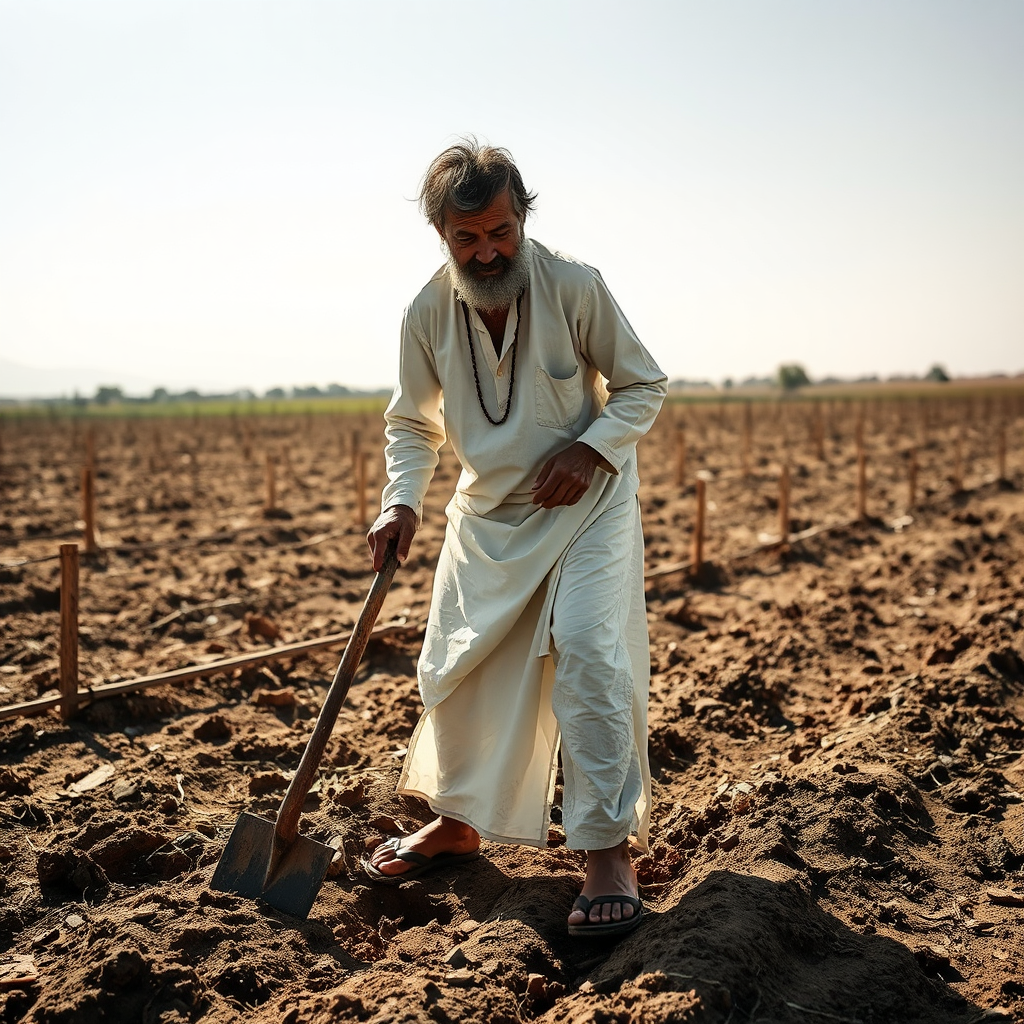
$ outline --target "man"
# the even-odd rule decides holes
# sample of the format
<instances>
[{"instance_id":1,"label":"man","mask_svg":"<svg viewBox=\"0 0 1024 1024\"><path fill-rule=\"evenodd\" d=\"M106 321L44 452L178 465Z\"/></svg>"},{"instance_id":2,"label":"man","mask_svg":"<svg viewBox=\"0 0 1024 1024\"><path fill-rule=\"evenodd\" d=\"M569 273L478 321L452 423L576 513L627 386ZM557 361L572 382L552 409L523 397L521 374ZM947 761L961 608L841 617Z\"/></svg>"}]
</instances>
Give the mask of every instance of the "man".
<instances>
[{"instance_id":1,"label":"man","mask_svg":"<svg viewBox=\"0 0 1024 1024\"><path fill-rule=\"evenodd\" d=\"M463 470L451 503L417 675L425 708L407 753L398 792L423 798L439 817L414 834L384 842L363 864L375 881L393 881L476 856L481 839L545 847L559 752L563 771L562 819L568 848L587 850L586 883L567 920L570 934L597 935L627 931L639 924L642 911L627 842L645 852L651 803L646 727L649 660L635 446L657 415L666 391L666 377L641 345L596 270L526 238L523 227L534 202L508 152L466 140L440 154L429 166L419 194L421 209L441 237L448 260L406 310L402 334L399 383L386 413L387 471L381 514L367 535L376 570L394 537L400 562L409 552L440 445L449 438Z\"/></svg>"}]
</instances>

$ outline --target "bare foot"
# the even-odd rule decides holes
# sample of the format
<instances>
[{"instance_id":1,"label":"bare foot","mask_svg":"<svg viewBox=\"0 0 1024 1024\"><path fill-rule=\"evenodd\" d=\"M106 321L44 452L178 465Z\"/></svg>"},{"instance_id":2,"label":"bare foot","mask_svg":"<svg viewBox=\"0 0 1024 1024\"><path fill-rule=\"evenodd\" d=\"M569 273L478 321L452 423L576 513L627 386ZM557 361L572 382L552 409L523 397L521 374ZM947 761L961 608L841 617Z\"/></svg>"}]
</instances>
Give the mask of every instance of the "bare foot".
<instances>
[{"instance_id":1,"label":"bare foot","mask_svg":"<svg viewBox=\"0 0 1024 1024\"><path fill-rule=\"evenodd\" d=\"M601 896L620 894L636 898L638 894L636 875L631 863L627 841L606 850L588 851L586 878L581 894L589 899ZM569 915L568 924L574 926L584 925L588 921L593 924L616 922L634 917L634 907L628 903L613 902L592 907L588 916L581 910L573 910Z\"/></svg>"},{"instance_id":2,"label":"bare foot","mask_svg":"<svg viewBox=\"0 0 1024 1024\"><path fill-rule=\"evenodd\" d=\"M458 820L442 816L402 840L402 848L429 857L442 853L464 854L471 853L480 847L480 836L472 827ZM368 861L383 874L391 876L401 875L415 865L400 859L392 846L379 846L371 856Z\"/></svg>"}]
</instances>

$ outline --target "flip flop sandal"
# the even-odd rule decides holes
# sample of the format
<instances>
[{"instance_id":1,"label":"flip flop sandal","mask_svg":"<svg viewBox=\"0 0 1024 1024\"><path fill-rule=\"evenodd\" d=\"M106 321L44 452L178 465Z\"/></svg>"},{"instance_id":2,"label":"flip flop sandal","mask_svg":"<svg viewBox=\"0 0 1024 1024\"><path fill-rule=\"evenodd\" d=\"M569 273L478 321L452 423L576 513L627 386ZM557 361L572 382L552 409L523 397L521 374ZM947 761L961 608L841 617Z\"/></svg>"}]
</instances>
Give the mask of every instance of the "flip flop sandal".
<instances>
[{"instance_id":1,"label":"flip flop sandal","mask_svg":"<svg viewBox=\"0 0 1024 1024\"><path fill-rule=\"evenodd\" d=\"M414 879L449 866L465 863L476 859L481 855L478 850L463 854L459 854L442 852L432 857L404 848L401 843L408 836L398 836L386 841L374 850L385 849L393 850L397 858L412 865L408 870L396 875L385 874L369 861L372 854L364 856L361 860L361 867L370 880L379 884L397 885L405 881Z\"/></svg>"},{"instance_id":2,"label":"flip flop sandal","mask_svg":"<svg viewBox=\"0 0 1024 1024\"><path fill-rule=\"evenodd\" d=\"M581 894L573 904L573 910L580 910L589 917L584 924L568 925L568 933L573 936L607 937L627 934L639 926L643 918L643 909L641 899L620 894L616 895L604 895L589 899ZM633 907L634 913L630 918L600 923L590 923L589 914L592 907L599 907L615 903L627 904Z\"/></svg>"}]
</instances>

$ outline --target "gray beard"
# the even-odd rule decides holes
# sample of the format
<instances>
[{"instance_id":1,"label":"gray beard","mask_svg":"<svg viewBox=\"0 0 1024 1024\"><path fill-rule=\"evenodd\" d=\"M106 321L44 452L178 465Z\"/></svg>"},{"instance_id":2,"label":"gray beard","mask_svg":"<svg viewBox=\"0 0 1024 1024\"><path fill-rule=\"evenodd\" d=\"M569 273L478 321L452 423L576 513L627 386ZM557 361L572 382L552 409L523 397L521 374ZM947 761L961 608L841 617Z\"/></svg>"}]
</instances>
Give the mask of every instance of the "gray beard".
<instances>
[{"instance_id":1,"label":"gray beard","mask_svg":"<svg viewBox=\"0 0 1024 1024\"><path fill-rule=\"evenodd\" d=\"M479 278L460 267L450 253L446 254L447 267L458 299L479 310L489 312L508 309L528 285L533 259L533 245L525 236L505 271L497 276Z\"/></svg>"}]
</instances>

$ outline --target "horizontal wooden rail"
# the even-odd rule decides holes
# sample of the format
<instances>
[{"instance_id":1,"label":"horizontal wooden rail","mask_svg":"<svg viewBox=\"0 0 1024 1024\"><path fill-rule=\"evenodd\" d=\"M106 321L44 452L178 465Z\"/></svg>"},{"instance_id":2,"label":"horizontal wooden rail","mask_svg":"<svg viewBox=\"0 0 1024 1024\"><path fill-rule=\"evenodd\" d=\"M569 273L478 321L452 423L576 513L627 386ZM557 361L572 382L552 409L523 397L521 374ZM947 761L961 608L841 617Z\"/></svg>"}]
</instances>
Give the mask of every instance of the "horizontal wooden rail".
<instances>
[{"instance_id":1,"label":"horizontal wooden rail","mask_svg":"<svg viewBox=\"0 0 1024 1024\"><path fill-rule=\"evenodd\" d=\"M280 659L299 653L308 652L347 643L352 633L331 634L312 640L298 642L175 670L119 682L77 689L79 702L130 692L161 684L181 682L240 667ZM59 694L0 708L0 719L35 714L60 704L62 698ZM400 622L376 627L370 635L377 636L418 631L421 626Z\"/></svg>"}]
</instances>

